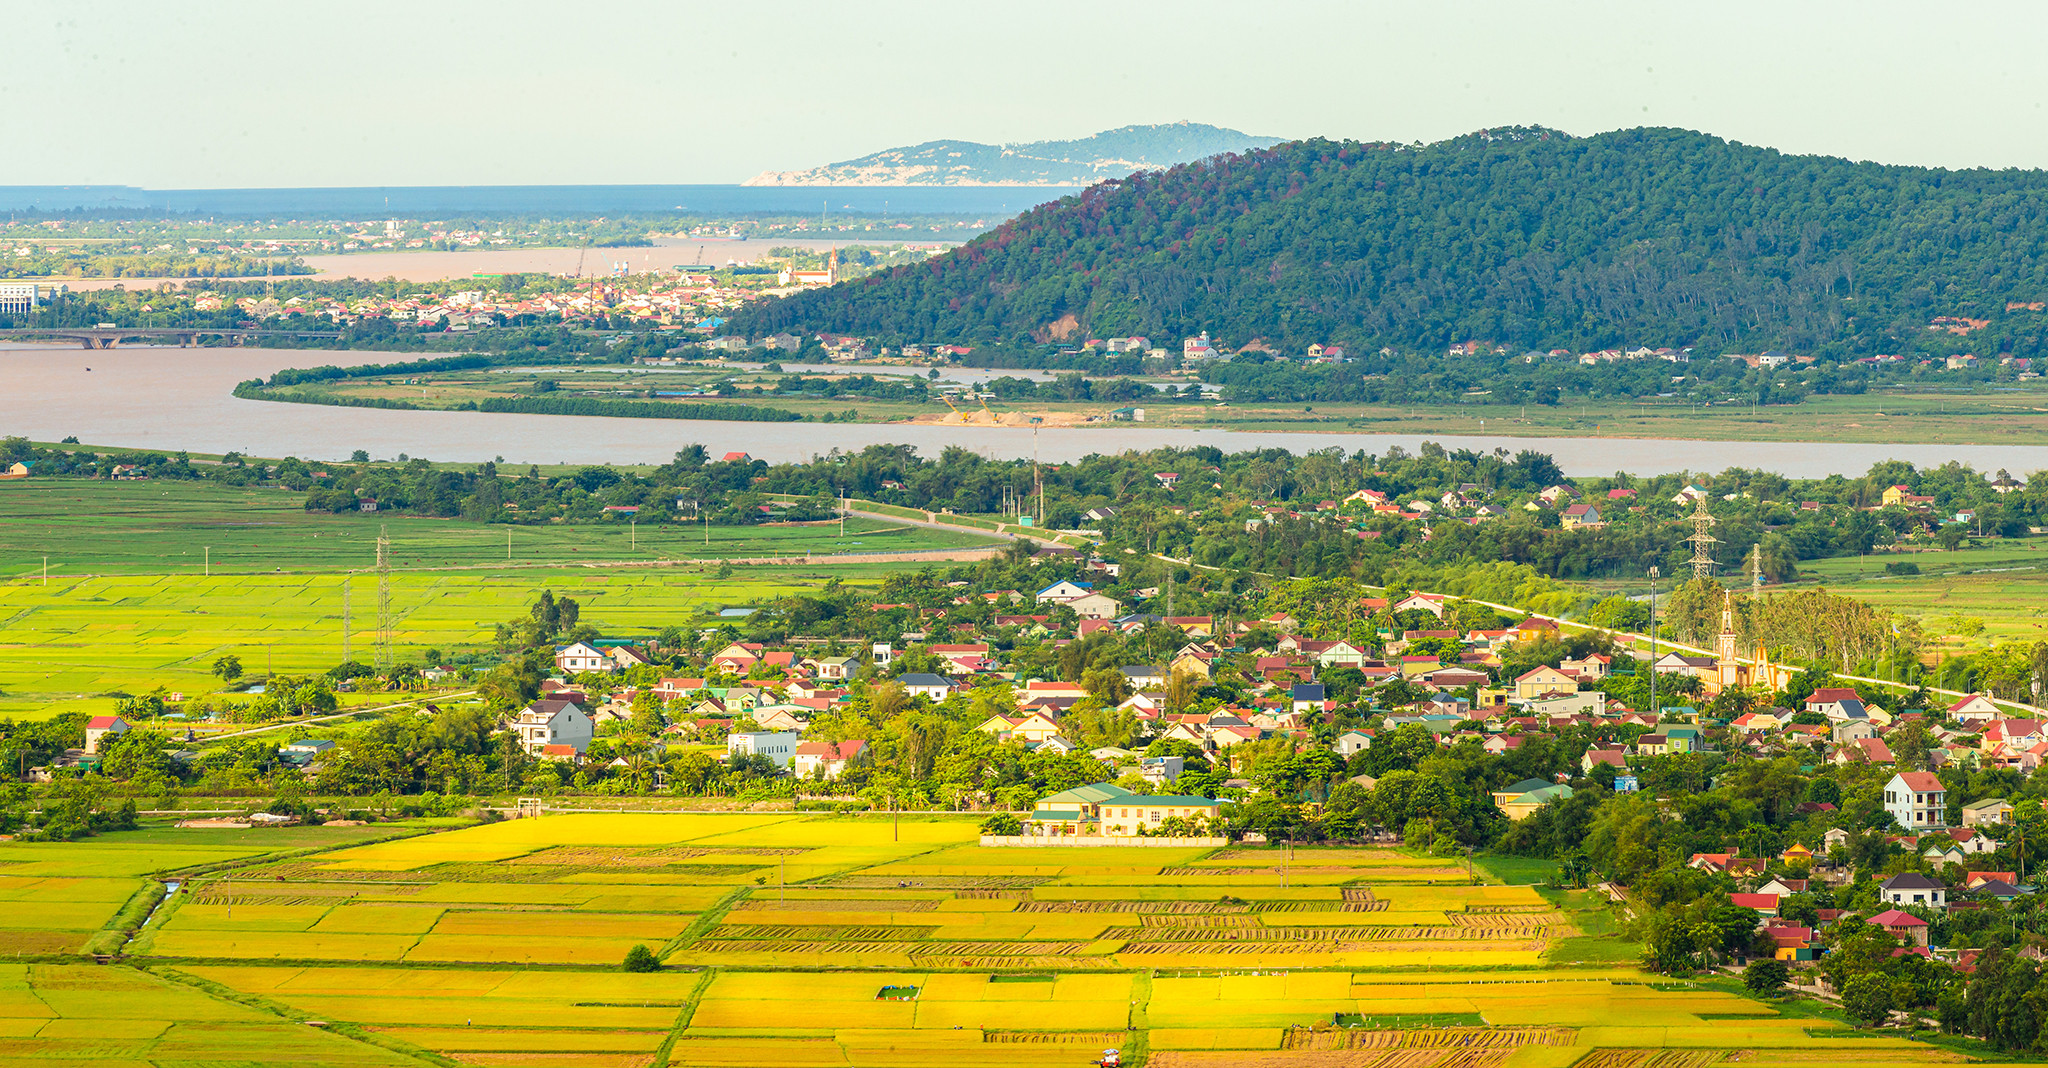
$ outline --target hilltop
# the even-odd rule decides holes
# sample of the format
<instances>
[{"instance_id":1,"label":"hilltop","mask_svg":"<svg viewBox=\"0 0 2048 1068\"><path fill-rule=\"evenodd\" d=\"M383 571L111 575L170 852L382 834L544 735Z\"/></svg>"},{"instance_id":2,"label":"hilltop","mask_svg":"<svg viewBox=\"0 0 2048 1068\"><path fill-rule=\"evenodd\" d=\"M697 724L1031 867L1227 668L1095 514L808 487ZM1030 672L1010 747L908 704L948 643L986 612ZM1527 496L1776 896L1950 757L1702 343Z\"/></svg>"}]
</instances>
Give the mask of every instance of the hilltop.
<instances>
[{"instance_id":1,"label":"hilltop","mask_svg":"<svg viewBox=\"0 0 2048 1068\"><path fill-rule=\"evenodd\" d=\"M1468 338L1521 348L1710 344L1876 353L1927 330L1931 316L2008 317L2007 303L2048 299L2048 175L2038 171L1951 171L1785 154L1684 130L1643 128L1582 137L1534 127L1482 132L1426 146L1308 140L1109 181L1026 213L944 256L843 285L762 303L735 316L736 330L827 330L899 341L985 343L1137 335L1174 340L1206 329L1227 345L1329 342L1435 351ZM2025 324L2019 338L2001 328L2015 352L2039 346L2039 330Z\"/></svg>"},{"instance_id":2,"label":"hilltop","mask_svg":"<svg viewBox=\"0 0 2048 1068\"><path fill-rule=\"evenodd\" d=\"M764 172L742 183L751 186L815 186L982 185L1074 187L1223 154L1267 147L1281 140L1198 123L1125 126L1081 139L998 145L952 139L889 149L855 159L799 171Z\"/></svg>"}]
</instances>

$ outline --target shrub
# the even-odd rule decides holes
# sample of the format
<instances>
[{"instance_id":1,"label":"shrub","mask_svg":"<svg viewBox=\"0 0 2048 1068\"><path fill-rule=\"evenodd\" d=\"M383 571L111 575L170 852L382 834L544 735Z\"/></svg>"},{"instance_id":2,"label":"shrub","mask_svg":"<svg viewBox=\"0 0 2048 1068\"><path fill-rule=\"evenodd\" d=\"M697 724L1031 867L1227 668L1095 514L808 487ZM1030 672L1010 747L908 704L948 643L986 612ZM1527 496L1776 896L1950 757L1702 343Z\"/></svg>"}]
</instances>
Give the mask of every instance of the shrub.
<instances>
[{"instance_id":1,"label":"shrub","mask_svg":"<svg viewBox=\"0 0 2048 1068\"><path fill-rule=\"evenodd\" d=\"M631 973L643 973L659 971L662 966L652 951L645 944L636 944L626 954L623 964L623 971Z\"/></svg>"},{"instance_id":2,"label":"shrub","mask_svg":"<svg viewBox=\"0 0 2048 1068\"><path fill-rule=\"evenodd\" d=\"M990 816L982 822L980 829L982 834L1001 836L1017 836L1023 833L1021 822L1013 813L997 813Z\"/></svg>"}]
</instances>

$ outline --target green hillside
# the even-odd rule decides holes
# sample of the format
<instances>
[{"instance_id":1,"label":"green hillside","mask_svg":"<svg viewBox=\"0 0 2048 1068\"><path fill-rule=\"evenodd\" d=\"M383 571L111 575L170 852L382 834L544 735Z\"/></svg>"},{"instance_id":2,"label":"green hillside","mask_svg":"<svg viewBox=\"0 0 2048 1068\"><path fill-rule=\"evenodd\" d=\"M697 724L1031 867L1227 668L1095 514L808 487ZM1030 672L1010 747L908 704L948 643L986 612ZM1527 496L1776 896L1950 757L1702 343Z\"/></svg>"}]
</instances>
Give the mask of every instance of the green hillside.
<instances>
[{"instance_id":1,"label":"green hillside","mask_svg":"<svg viewBox=\"0 0 2048 1068\"><path fill-rule=\"evenodd\" d=\"M1634 129L1581 138L1541 128L1488 131L1426 146L1308 140L1110 181L1025 214L945 256L829 289L762 303L734 317L738 330L816 329L926 342L1045 341L1141 334L1169 344L1204 328L1232 347L1260 337L1280 346L1336 341L1358 348L1436 349L1462 339L1485 339L1514 349L1696 344L1861 354L1895 351L1943 314L2000 320L1991 334L2022 355L2041 350L2040 313L2006 313L2006 302L2048 300L2048 175L2038 171L1947 171L1778 153L1677 129Z\"/></svg>"}]
</instances>

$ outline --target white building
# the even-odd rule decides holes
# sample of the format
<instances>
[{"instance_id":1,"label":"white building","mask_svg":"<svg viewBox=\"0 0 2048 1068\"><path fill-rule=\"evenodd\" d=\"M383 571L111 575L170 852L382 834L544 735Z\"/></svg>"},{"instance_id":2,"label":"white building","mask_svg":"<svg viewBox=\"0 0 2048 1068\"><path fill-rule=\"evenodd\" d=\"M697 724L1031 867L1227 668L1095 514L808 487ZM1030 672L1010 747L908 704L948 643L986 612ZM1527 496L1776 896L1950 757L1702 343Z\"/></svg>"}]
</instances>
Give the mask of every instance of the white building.
<instances>
[{"instance_id":1,"label":"white building","mask_svg":"<svg viewBox=\"0 0 2048 1068\"><path fill-rule=\"evenodd\" d=\"M593 671L598 672L612 672L617 666L608 654L587 643L577 642L557 649L555 660L557 670L569 673Z\"/></svg>"},{"instance_id":2,"label":"white building","mask_svg":"<svg viewBox=\"0 0 2048 1068\"><path fill-rule=\"evenodd\" d=\"M1884 807L1901 829L1910 834L1919 834L1946 828L1946 789L1932 772L1898 772L1884 787L1883 799Z\"/></svg>"},{"instance_id":3,"label":"white building","mask_svg":"<svg viewBox=\"0 0 2048 1068\"><path fill-rule=\"evenodd\" d=\"M572 701L543 699L535 701L515 717L512 728L528 752L537 755L549 745L569 745L579 753L587 749L594 732L592 716Z\"/></svg>"},{"instance_id":4,"label":"white building","mask_svg":"<svg viewBox=\"0 0 2048 1068\"><path fill-rule=\"evenodd\" d=\"M728 736L728 754L733 757L748 756L765 757L780 769L789 767L795 757L799 735L795 732L783 731L736 732Z\"/></svg>"},{"instance_id":5,"label":"white building","mask_svg":"<svg viewBox=\"0 0 2048 1068\"><path fill-rule=\"evenodd\" d=\"M28 315L39 305L39 293L37 285L33 283L11 283L0 283L0 315Z\"/></svg>"}]
</instances>

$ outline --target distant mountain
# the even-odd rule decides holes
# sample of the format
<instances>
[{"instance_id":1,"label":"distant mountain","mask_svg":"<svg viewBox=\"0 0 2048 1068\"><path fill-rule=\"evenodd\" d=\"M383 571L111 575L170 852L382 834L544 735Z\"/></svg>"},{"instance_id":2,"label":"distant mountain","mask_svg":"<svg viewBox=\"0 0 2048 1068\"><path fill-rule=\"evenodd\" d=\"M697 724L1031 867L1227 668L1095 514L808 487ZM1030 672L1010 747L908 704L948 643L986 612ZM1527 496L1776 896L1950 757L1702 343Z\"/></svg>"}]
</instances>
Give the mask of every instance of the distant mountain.
<instances>
[{"instance_id":1,"label":"distant mountain","mask_svg":"<svg viewBox=\"0 0 2048 1068\"><path fill-rule=\"evenodd\" d=\"M2012 317L2006 305L2048 301L2048 171L1938 170L1784 154L1684 130L1643 128L1579 137L1540 128L1492 129L1426 146L1310 140L1111 181L1029 211L945 255L837 286L750 305L731 324L752 334L813 329L914 342L1021 342L1141 335L1170 344L1206 329L1224 345L1342 343L1356 351L1434 351L1471 338L1522 349L1718 344L1862 354L1899 351L1902 337L1925 337L1932 316ZM2034 316L2013 352L2048 356L2048 316Z\"/></svg>"},{"instance_id":2,"label":"distant mountain","mask_svg":"<svg viewBox=\"0 0 2048 1068\"><path fill-rule=\"evenodd\" d=\"M1280 141L1203 124L1183 123L1128 126L1081 139L1002 145L946 140L881 151L864 157L801 171L763 172L742 184L752 186L887 186L920 185L1084 186L1139 171L1173 166L1220 154L1268 147Z\"/></svg>"}]
</instances>

